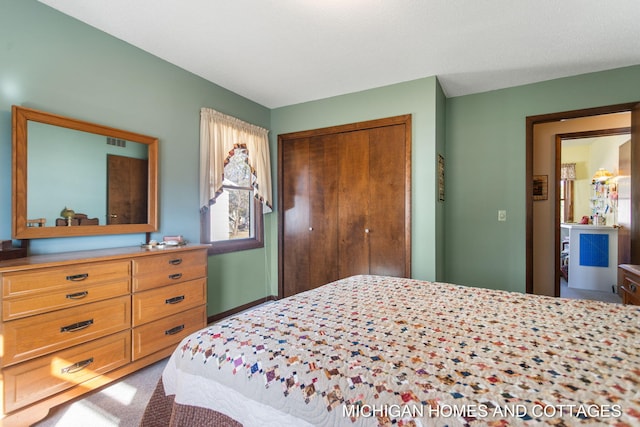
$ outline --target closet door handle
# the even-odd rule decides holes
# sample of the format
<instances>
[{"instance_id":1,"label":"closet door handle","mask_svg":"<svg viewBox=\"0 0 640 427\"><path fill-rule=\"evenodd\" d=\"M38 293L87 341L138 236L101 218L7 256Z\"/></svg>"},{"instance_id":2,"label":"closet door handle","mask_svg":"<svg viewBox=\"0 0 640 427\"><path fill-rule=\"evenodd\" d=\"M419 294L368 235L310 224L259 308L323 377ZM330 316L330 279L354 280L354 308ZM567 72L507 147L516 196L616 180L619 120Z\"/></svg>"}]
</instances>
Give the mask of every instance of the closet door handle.
<instances>
[{"instance_id":1,"label":"closet door handle","mask_svg":"<svg viewBox=\"0 0 640 427\"><path fill-rule=\"evenodd\" d=\"M61 333L66 332L75 332L86 328L93 324L93 319L83 321L79 322L69 325L61 327L60 331Z\"/></svg>"},{"instance_id":2,"label":"closet door handle","mask_svg":"<svg viewBox=\"0 0 640 427\"><path fill-rule=\"evenodd\" d=\"M78 362L66 367L61 369L61 374L69 374L77 372L85 368L95 361L93 357L90 358L79 362Z\"/></svg>"},{"instance_id":3,"label":"closet door handle","mask_svg":"<svg viewBox=\"0 0 640 427\"><path fill-rule=\"evenodd\" d=\"M66 276L66 280L73 281L81 281L87 279L89 275L88 273L86 273L82 274L72 275Z\"/></svg>"}]
</instances>

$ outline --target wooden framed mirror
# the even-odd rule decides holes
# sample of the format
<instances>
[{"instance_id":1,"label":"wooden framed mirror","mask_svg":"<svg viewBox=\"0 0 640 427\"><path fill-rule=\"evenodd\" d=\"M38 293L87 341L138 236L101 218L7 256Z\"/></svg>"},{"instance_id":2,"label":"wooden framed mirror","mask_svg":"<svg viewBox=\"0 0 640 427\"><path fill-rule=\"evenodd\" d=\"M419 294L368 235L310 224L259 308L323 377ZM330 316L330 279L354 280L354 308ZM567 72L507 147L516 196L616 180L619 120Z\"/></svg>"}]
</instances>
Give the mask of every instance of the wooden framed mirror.
<instances>
[{"instance_id":1,"label":"wooden framed mirror","mask_svg":"<svg viewBox=\"0 0 640 427\"><path fill-rule=\"evenodd\" d=\"M23 239L137 233L157 232L157 198L158 142L157 138L19 106L12 106L12 238Z\"/></svg>"}]
</instances>

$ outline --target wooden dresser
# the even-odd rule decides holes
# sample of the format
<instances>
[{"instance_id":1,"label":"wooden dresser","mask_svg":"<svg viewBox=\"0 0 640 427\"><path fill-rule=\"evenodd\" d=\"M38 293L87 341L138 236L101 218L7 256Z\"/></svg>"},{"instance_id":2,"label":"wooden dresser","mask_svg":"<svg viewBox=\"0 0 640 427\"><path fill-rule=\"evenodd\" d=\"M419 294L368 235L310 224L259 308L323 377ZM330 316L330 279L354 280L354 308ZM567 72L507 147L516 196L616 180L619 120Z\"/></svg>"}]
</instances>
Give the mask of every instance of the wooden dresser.
<instances>
[{"instance_id":1,"label":"wooden dresser","mask_svg":"<svg viewBox=\"0 0 640 427\"><path fill-rule=\"evenodd\" d=\"M638 289L640 286L640 265L622 264L619 267L621 282L618 286L618 291L622 299L622 304L640 305L640 290Z\"/></svg>"},{"instance_id":2,"label":"wooden dresser","mask_svg":"<svg viewBox=\"0 0 640 427\"><path fill-rule=\"evenodd\" d=\"M186 335L206 326L207 245L188 245L181 247L160 249L122 248L35 256L0 262L0 278L2 285L2 354L0 358L3 425L27 426L47 415L50 408L76 397L166 357Z\"/></svg>"}]
</instances>

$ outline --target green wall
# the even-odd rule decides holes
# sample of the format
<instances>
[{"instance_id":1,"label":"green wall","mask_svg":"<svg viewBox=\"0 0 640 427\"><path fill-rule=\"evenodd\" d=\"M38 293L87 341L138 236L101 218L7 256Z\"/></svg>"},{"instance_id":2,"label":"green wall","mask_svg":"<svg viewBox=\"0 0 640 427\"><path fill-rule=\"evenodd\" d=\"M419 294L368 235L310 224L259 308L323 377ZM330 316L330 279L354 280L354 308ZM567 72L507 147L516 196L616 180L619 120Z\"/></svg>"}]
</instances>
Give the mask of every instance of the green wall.
<instances>
[{"instance_id":1,"label":"green wall","mask_svg":"<svg viewBox=\"0 0 640 427\"><path fill-rule=\"evenodd\" d=\"M640 65L614 70L571 77L484 93L446 99L447 199L445 209L445 277L447 281L461 284L525 292L526 261L525 148L525 121L528 116L640 101ZM507 209L507 222L497 222L497 209Z\"/></svg>"},{"instance_id":2,"label":"green wall","mask_svg":"<svg viewBox=\"0 0 640 427\"><path fill-rule=\"evenodd\" d=\"M0 239L11 238L11 105L21 105L153 136L159 137L159 196L160 228L154 236L181 234L191 242L199 242L198 173L200 107L210 107L265 128L270 127L270 110L183 70L147 53L33 0L1 0L0 5ZM261 267L266 259L264 249L210 258L209 302L208 311L210 315L235 307L264 296L269 277ZM136 245L144 241L145 234L32 240L32 253L44 253Z\"/></svg>"},{"instance_id":3,"label":"green wall","mask_svg":"<svg viewBox=\"0 0 640 427\"><path fill-rule=\"evenodd\" d=\"M32 0L3 0L0 4L0 240L10 237L11 209L11 105L22 105L158 137L160 142L160 230L153 237L181 233L191 242L199 241L198 187L199 108L208 106L270 130L272 173L275 178L278 134L412 113L412 273L417 278L520 291L525 290L525 116L640 100L640 66L595 73L485 93L447 99L435 76L337 97L270 110ZM277 205L274 212L265 216L265 248L209 257L209 316L277 293ZM46 253L140 244L145 235L121 235L113 236L33 240L32 253ZM437 154L444 154L446 167L445 202L437 201ZM497 209L507 209L507 222L497 222Z\"/></svg>"}]
</instances>

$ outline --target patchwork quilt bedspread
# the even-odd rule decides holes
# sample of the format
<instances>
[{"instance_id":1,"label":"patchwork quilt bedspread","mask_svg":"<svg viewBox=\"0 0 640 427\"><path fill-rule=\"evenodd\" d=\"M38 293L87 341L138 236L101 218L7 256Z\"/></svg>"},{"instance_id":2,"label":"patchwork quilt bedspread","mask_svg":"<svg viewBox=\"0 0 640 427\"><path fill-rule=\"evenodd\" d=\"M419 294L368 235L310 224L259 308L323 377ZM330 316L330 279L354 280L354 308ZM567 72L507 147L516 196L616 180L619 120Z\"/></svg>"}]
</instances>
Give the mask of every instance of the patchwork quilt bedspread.
<instances>
[{"instance_id":1,"label":"patchwork quilt bedspread","mask_svg":"<svg viewBox=\"0 0 640 427\"><path fill-rule=\"evenodd\" d=\"M163 381L167 394L175 394L176 402L214 409L248 425L386 426L479 425L640 425L640 307L580 300L569 300L441 283L377 276L354 276L245 312L210 326L186 338L175 351L164 370Z\"/></svg>"}]
</instances>

